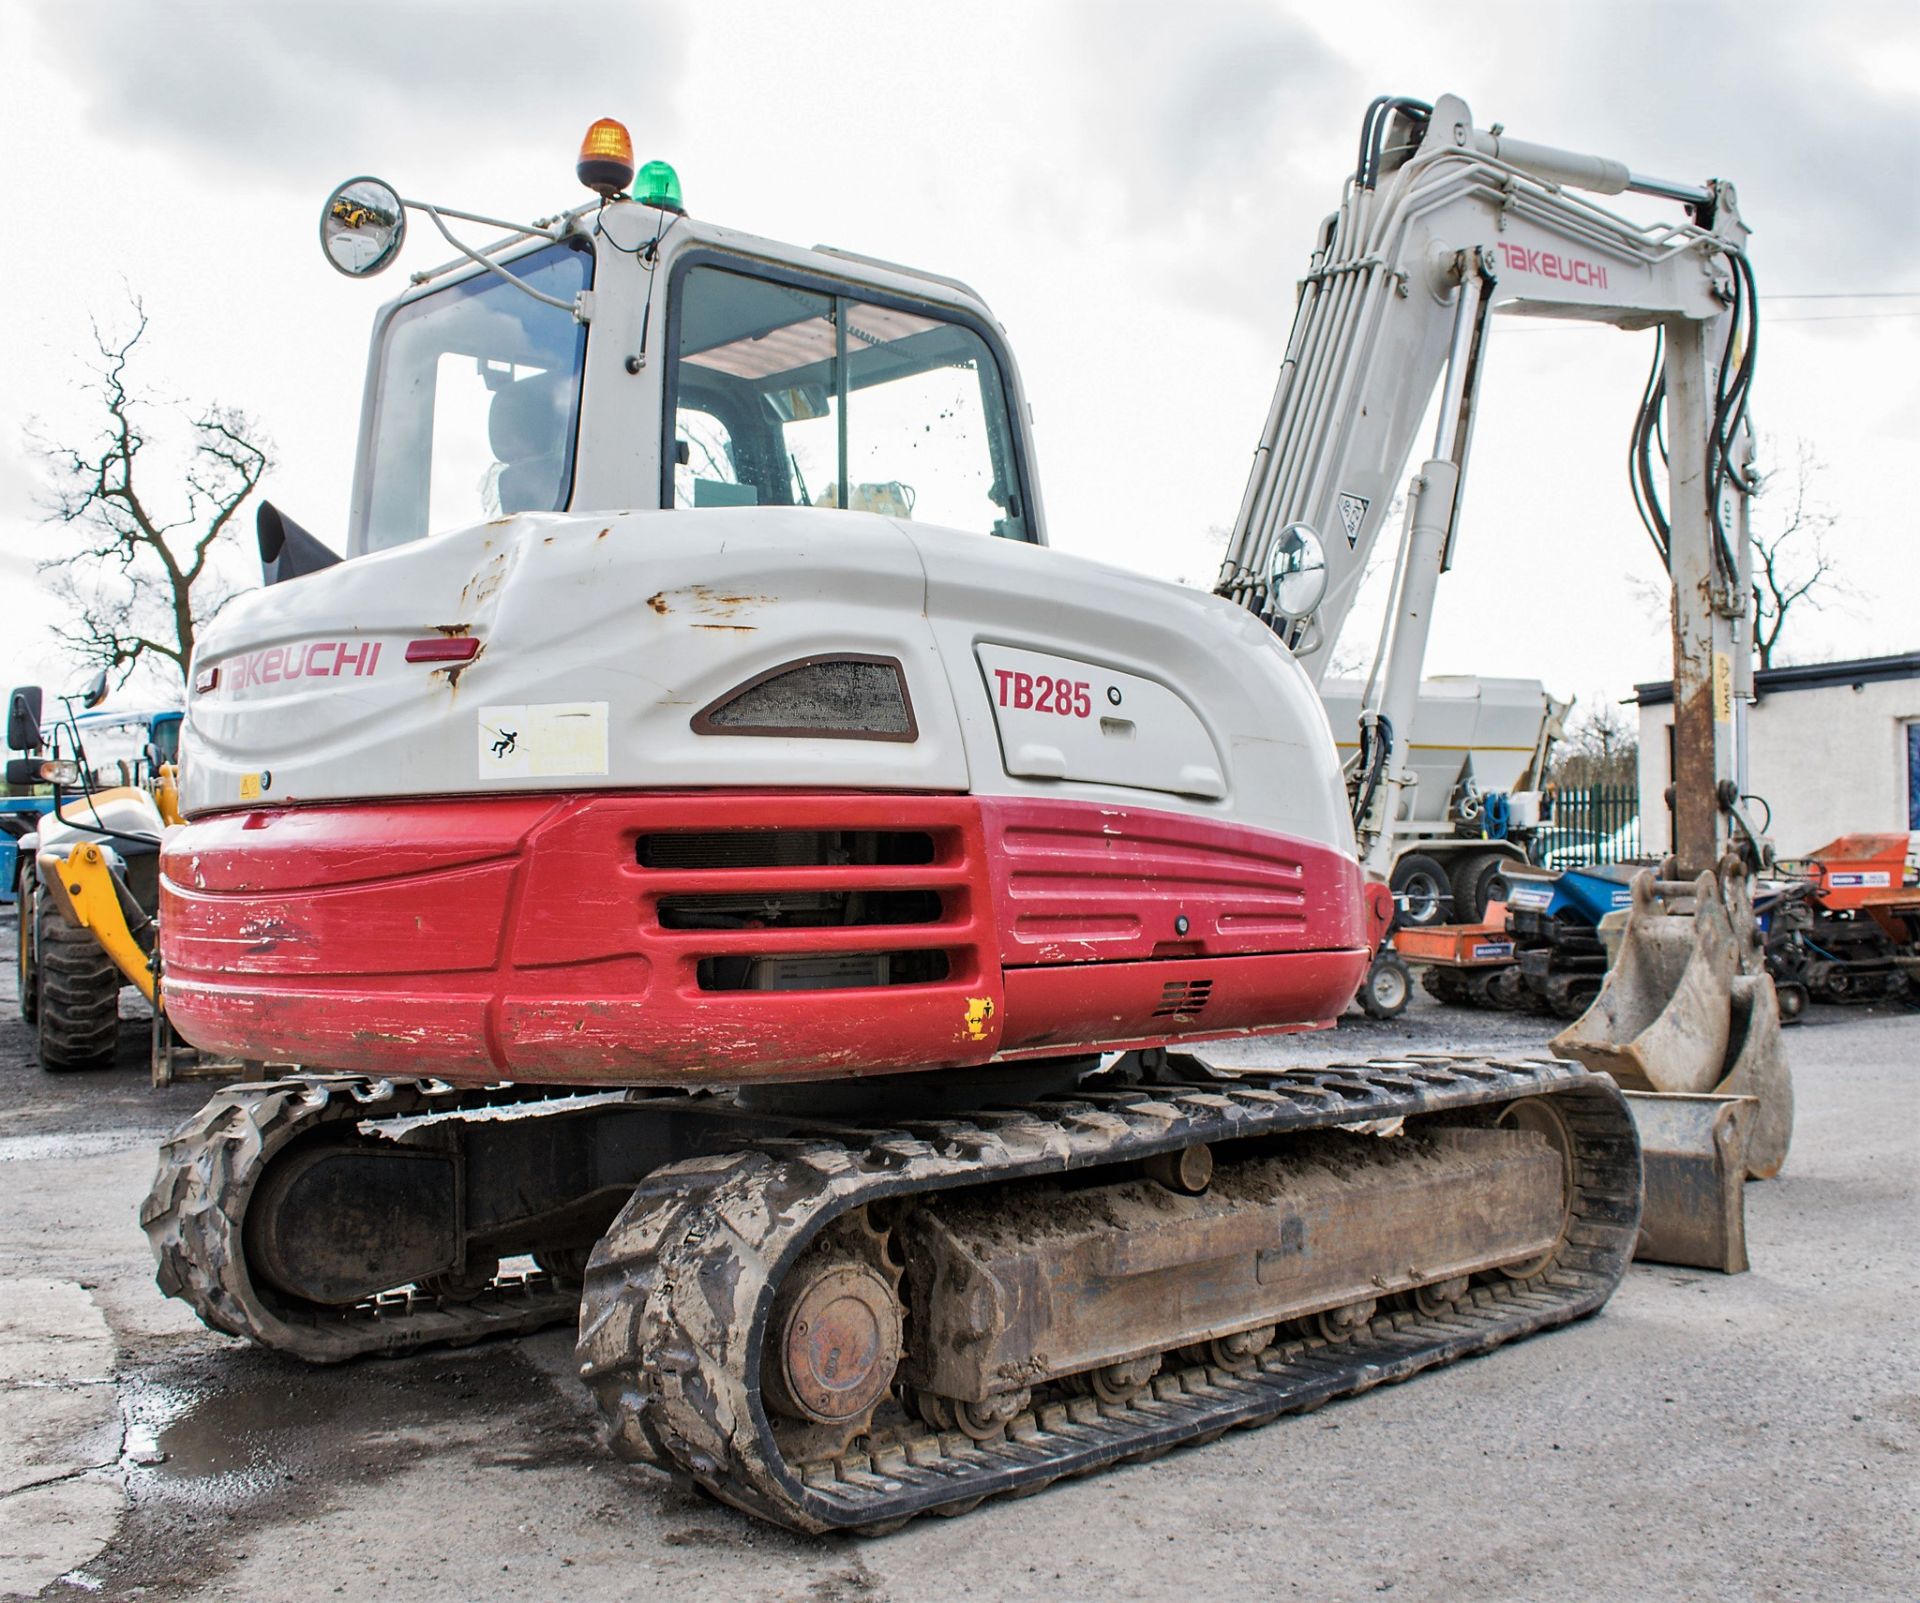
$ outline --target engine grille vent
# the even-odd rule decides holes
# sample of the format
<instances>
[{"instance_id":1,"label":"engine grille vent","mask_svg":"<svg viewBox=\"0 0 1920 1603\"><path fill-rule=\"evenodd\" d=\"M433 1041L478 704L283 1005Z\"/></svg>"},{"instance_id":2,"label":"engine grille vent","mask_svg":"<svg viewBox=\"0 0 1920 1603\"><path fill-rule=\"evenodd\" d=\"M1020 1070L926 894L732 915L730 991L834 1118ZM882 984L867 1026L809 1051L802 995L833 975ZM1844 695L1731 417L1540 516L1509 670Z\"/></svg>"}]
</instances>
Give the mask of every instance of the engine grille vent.
<instances>
[{"instance_id":1,"label":"engine grille vent","mask_svg":"<svg viewBox=\"0 0 1920 1603\"><path fill-rule=\"evenodd\" d=\"M1163 986L1160 1002L1152 1016L1158 1018L1197 1014L1206 1005L1214 982L1210 979L1169 981Z\"/></svg>"},{"instance_id":2,"label":"engine grille vent","mask_svg":"<svg viewBox=\"0 0 1920 1603\"><path fill-rule=\"evenodd\" d=\"M642 835L637 840L637 860L642 867L667 870L739 869L852 865L914 866L932 863L935 852L933 837L925 831L849 831L758 829L702 832L683 832Z\"/></svg>"}]
</instances>

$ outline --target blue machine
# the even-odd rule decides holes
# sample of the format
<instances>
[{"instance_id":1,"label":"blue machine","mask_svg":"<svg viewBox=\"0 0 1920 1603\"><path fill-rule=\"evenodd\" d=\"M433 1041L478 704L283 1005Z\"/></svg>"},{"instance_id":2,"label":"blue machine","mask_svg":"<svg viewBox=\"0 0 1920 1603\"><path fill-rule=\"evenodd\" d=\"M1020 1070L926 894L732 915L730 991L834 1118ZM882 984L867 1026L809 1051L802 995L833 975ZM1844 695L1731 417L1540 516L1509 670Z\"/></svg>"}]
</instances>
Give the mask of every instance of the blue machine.
<instances>
[{"instance_id":1,"label":"blue machine","mask_svg":"<svg viewBox=\"0 0 1920 1603\"><path fill-rule=\"evenodd\" d=\"M1457 971L1430 967L1422 982L1441 1001L1514 1009L1540 1008L1569 1019L1583 1013L1603 984L1607 959L1597 928L1604 915L1631 905L1631 882L1643 864L1607 864L1553 871L1516 868L1508 872L1507 931L1515 952L1512 963Z\"/></svg>"},{"instance_id":2,"label":"blue machine","mask_svg":"<svg viewBox=\"0 0 1920 1603\"><path fill-rule=\"evenodd\" d=\"M39 818L52 807L52 796L27 796L23 797L0 797L0 904L10 904L14 901L18 862L17 838L36 829Z\"/></svg>"}]
</instances>

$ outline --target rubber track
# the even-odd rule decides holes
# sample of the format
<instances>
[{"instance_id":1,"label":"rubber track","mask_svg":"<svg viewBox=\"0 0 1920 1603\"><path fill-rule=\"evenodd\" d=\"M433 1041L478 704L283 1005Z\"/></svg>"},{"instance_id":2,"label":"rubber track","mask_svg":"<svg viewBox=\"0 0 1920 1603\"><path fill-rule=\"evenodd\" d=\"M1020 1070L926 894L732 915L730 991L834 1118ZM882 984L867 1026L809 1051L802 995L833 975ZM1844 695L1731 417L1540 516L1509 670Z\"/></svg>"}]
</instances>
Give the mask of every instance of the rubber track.
<instances>
[{"instance_id":1,"label":"rubber track","mask_svg":"<svg viewBox=\"0 0 1920 1603\"><path fill-rule=\"evenodd\" d=\"M456 1113L532 1100L526 1087L466 1091L438 1081L319 1076L229 1087L176 1129L161 1148L156 1178L139 1216L158 1260L157 1283L165 1294L184 1299L208 1326L313 1363L333 1363L373 1353L392 1355L428 1346L461 1346L490 1336L526 1333L576 1317L579 1291L543 1273L498 1276L473 1301L441 1299L412 1290L390 1292L343 1310L289 1305L253 1284L243 1248L243 1220L253 1190L272 1157L295 1139L329 1124Z\"/></svg>"},{"instance_id":2,"label":"rubber track","mask_svg":"<svg viewBox=\"0 0 1920 1603\"><path fill-rule=\"evenodd\" d=\"M784 1142L672 1165L650 1176L594 1251L582 1304L579 1356L621 1457L680 1470L732 1505L804 1532L847 1527L877 1534L923 1512L962 1513L988 1495L1029 1493L1053 1481L1304 1410L1595 1312L1624 1275L1637 1236L1641 1182L1638 1140L1614 1085L1574 1064L1423 1057L1051 1098L1024 1109ZM1533 1280L1476 1284L1465 1303L1440 1317L1388 1312L1346 1344L1301 1339L1268 1349L1257 1371L1239 1375L1206 1366L1163 1371L1142 1396L1123 1406L1045 1395L994 1441L900 1424L831 1461L788 1463L762 1404L759 1382L765 1326L779 1281L822 1227L847 1210L883 1199L1121 1163L1182 1146L1498 1104L1550 1093L1576 1138L1574 1220L1557 1260Z\"/></svg>"}]
</instances>

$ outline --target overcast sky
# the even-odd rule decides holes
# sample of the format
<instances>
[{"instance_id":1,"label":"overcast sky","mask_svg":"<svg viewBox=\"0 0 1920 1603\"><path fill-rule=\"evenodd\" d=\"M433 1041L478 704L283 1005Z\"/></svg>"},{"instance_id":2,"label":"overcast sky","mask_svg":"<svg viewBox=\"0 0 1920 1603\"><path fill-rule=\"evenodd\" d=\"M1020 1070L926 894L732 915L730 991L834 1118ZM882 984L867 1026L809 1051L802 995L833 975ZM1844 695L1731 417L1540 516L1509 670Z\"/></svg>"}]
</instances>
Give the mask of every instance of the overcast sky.
<instances>
[{"instance_id":1,"label":"overcast sky","mask_svg":"<svg viewBox=\"0 0 1920 1603\"><path fill-rule=\"evenodd\" d=\"M1035 410L1039 466L1055 545L1163 575L1210 583L1268 400L1315 227L1337 203L1367 101L1378 92L1464 95L1481 126L1620 159L1639 172L1737 183L1765 305L1754 414L1782 461L1811 441L1846 596L1789 627L1789 651L1809 659L1920 649L1913 607L1920 416L1920 5L1831 3L1215 4L565 4L16 0L0 8L0 192L11 237L0 268L0 683L70 679L46 629L56 610L33 568L59 537L36 521L31 425L60 440L88 437L89 320L124 329L131 291L153 319L133 378L157 398L244 407L276 443L266 494L322 538L341 539L368 326L402 275L350 284L321 260L315 220L333 182L371 171L410 194L507 217L546 214L580 200L571 161L588 121L612 114L679 170L691 211L758 234L867 251L966 278L1005 322ZM1508 321L1490 350L1456 570L1442 585L1428 669L1537 677L1587 703L1668 673L1666 630L1633 585L1663 578L1630 501L1623 463L1651 336ZM417 237L403 265L417 268L445 254ZM1624 196L1619 209L1657 219L1662 204Z\"/></svg>"}]
</instances>

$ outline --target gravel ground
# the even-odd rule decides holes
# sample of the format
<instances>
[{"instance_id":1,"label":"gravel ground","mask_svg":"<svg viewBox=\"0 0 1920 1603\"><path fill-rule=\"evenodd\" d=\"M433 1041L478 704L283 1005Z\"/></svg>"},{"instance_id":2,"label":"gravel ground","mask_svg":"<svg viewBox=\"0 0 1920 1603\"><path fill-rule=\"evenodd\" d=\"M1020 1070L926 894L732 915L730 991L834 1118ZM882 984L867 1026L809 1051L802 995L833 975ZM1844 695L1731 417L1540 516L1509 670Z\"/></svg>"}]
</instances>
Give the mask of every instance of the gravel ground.
<instances>
[{"instance_id":1,"label":"gravel ground","mask_svg":"<svg viewBox=\"0 0 1920 1603\"><path fill-rule=\"evenodd\" d=\"M804 1539L756 1524L648 1472L616 1465L599 1446L565 1333L429 1356L309 1370L212 1334L158 1294L136 1217L159 1135L204 1098L204 1088L146 1086L144 1026L130 1005L120 1066L100 1076L46 1076L12 1004L12 917L0 913L0 1589L53 1598L419 1599L700 1600L1227 1599L1912 1599L1920 1587L1920 1412L1913 1311L1920 1273L1920 1015L1820 1008L1789 1036L1801 1118L1785 1176L1748 1190L1751 1273L1740 1277L1639 1265L1598 1318L1313 1414L952 1520L922 1520L886 1540ZM1312 1062L1428 1049L1541 1050L1539 1021L1440 1009L1422 998L1400 1022L1237 1046L1222 1060Z\"/></svg>"}]
</instances>

